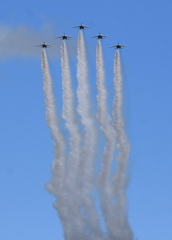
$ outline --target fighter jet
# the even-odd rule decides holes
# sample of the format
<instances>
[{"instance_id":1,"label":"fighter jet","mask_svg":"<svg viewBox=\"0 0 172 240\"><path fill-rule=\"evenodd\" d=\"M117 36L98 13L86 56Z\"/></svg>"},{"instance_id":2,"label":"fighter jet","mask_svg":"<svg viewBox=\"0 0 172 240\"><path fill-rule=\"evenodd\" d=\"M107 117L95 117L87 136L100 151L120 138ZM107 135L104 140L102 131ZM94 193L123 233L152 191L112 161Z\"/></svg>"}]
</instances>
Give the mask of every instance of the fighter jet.
<instances>
[{"instance_id":1,"label":"fighter jet","mask_svg":"<svg viewBox=\"0 0 172 240\"><path fill-rule=\"evenodd\" d=\"M108 37L110 36L106 36L99 33L99 35L91 37L92 38L103 39L107 37Z\"/></svg>"},{"instance_id":2,"label":"fighter jet","mask_svg":"<svg viewBox=\"0 0 172 240\"><path fill-rule=\"evenodd\" d=\"M44 48L53 47L52 45L47 44L44 42L45 43L35 46L36 47L40 47Z\"/></svg>"},{"instance_id":3,"label":"fighter jet","mask_svg":"<svg viewBox=\"0 0 172 240\"><path fill-rule=\"evenodd\" d=\"M74 28L84 29L87 28L92 28L87 26L81 24L81 25L73 27Z\"/></svg>"},{"instance_id":4,"label":"fighter jet","mask_svg":"<svg viewBox=\"0 0 172 240\"><path fill-rule=\"evenodd\" d=\"M61 40L68 40L68 38L74 38L70 36L68 36L64 34L64 35L57 37L56 36L56 40L57 38L61 38Z\"/></svg>"},{"instance_id":5,"label":"fighter jet","mask_svg":"<svg viewBox=\"0 0 172 240\"><path fill-rule=\"evenodd\" d=\"M110 47L110 48L123 49L123 47L127 47L129 46L122 45L118 43L117 45Z\"/></svg>"}]
</instances>

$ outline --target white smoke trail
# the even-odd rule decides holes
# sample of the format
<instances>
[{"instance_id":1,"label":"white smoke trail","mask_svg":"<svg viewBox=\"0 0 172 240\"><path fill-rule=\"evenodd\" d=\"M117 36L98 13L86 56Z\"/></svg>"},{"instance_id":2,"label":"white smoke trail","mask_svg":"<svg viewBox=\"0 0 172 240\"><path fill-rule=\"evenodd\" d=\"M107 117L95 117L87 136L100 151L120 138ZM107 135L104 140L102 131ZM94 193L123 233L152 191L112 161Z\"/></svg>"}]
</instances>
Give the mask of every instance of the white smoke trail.
<instances>
[{"instance_id":1,"label":"white smoke trail","mask_svg":"<svg viewBox=\"0 0 172 240\"><path fill-rule=\"evenodd\" d=\"M97 119L101 126L101 130L103 131L106 142L106 143L103 154L102 161L101 172L100 170L98 186L100 193L100 203L103 216L104 219L107 227L107 231L109 236L111 235L109 231L111 227L109 227L112 223L112 200L111 202L112 196L112 187L110 179L111 173L111 167L114 156L115 140L115 132L113 127L111 123L110 124L111 118L108 112L107 105L107 91L105 85L105 77L103 57L102 48L100 40L98 40L97 45L96 52L96 56L97 78L97 84L98 94L97 98L98 104L98 110Z\"/></svg>"},{"instance_id":2,"label":"white smoke trail","mask_svg":"<svg viewBox=\"0 0 172 240\"><path fill-rule=\"evenodd\" d=\"M93 192L94 186L92 180L92 176L94 169L93 165L95 156L96 138L96 132L93 118L90 112L91 105L90 98L90 94L88 80L88 74L86 57L84 39L82 31L80 29L78 40L78 62L77 69L78 87L77 91L78 103L77 111L81 117L81 121L84 127L85 131L84 145L82 153L82 160L80 173L81 191L82 203L84 203L84 215L87 221L86 223L90 232L89 238L98 239L103 239L103 233L100 227L99 219L94 202L90 194Z\"/></svg>"},{"instance_id":3,"label":"white smoke trail","mask_svg":"<svg viewBox=\"0 0 172 240\"><path fill-rule=\"evenodd\" d=\"M62 59L61 58L62 64L62 76L63 98L63 111L62 116L66 121L66 126L69 131L70 137L70 148L71 150L69 154L67 174L65 181L65 186L68 190L68 205L70 209L70 214L72 217L71 225L73 230L72 234L71 239L86 239L86 235L84 232L84 223L80 212L80 208L78 202L79 195L78 184L78 180L77 176L80 160L80 156L81 138L79 130L76 121L74 106L74 102L70 71L67 51L66 44L63 40L61 49Z\"/></svg>"},{"instance_id":4,"label":"white smoke trail","mask_svg":"<svg viewBox=\"0 0 172 240\"><path fill-rule=\"evenodd\" d=\"M127 210L126 187L126 170L130 149L130 147L125 131L124 119L122 113L123 96L122 93L122 79L120 59L120 55L117 49L116 53L114 65L114 72L115 76L114 81L115 89L114 112L114 126L116 134L116 139L119 152L117 158L117 166L116 173L113 180L114 186L114 195L115 199L114 208L114 219L111 226L111 230L113 233L113 237L110 239L127 240L133 240L134 238L133 234L128 222L127 214Z\"/></svg>"},{"instance_id":5,"label":"white smoke trail","mask_svg":"<svg viewBox=\"0 0 172 240\"><path fill-rule=\"evenodd\" d=\"M58 211L58 215L62 223L64 231L65 238L66 240L70 239L71 233L70 218L68 212L66 195L64 191L65 166L64 151L66 146L65 143L63 136L59 130L58 126L57 125L57 116L55 104L55 99L53 94L52 81L49 69L46 53L45 49L43 49L42 52L42 69L44 81L43 80L43 85L45 97L46 115L46 120L51 132L51 135L54 140L54 156L55 158L52 167L52 177L50 181L47 185L47 187L48 191L56 197L56 201L54 205L55 209Z\"/></svg>"}]
</instances>

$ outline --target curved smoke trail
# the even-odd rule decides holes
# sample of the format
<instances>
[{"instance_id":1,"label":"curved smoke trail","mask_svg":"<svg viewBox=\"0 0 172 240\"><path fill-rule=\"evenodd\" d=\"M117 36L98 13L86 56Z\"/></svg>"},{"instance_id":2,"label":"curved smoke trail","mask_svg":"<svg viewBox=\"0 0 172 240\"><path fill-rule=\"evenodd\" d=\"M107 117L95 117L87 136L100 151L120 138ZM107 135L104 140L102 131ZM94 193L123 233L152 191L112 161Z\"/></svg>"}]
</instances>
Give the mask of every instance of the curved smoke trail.
<instances>
[{"instance_id":1,"label":"curved smoke trail","mask_svg":"<svg viewBox=\"0 0 172 240\"><path fill-rule=\"evenodd\" d=\"M46 121L50 129L51 135L54 140L54 158L55 156L54 162L53 162L51 171L52 173L52 177L47 186L48 191L56 197L56 200L54 204L54 207L57 211L59 217L62 223L64 231L65 239L70 239L71 233L70 218L68 212L66 195L64 191L65 165L64 152L66 145L63 136L59 130L58 126L57 125L57 116L55 102L52 85L52 81L50 73L45 49L43 49L42 52L42 61L43 83L43 87L45 96L46 116Z\"/></svg>"},{"instance_id":2,"label":"curved smoke trail","mask_svg":"<svg viewBox=\"0 0 172 240\"><path fill-rule=\"evenodd\" d=\"M110 122L111 122L111 118L108 112L107 103L107 91L105 85L105 77L103 57L102 48L100 40L98 40L97 45L96 52L96 56L97 78L97 82L98 96L97 94L98 108L97 119L101 126L101 130L103 131L106 142L106 143L103 154L102 161L101 171L100 171L98 183L98 187L100 194L100 202L102 213L103 216L107 227L107 231L109 236L112 234L109 232L110 228L109 226L112 224L112 201L111 203L112 195L112 188L110 176L111 176L111 168L112 162L114 158L115 138L115 132L113 127Z\"/></svg>"},{"instance_id":3,"label":"curved smoke trail","mask_svg":"<svg viewBox=\"0 0 172 240\"><path fill-rule=\"evenodd\" d=\"M77 111L81 117L81 121L84 127L85 133L84 140L84 144L82 152L82 163L80 173L81 191L82 203L84 203L84 214L89 231L89 238L93 236L93 239L103 239L103 233L100 227L99 219L94 202L90 194L93 192L94 188L92 177L94 171L94 167L93 165L95 156L96 138L96 132L93 118L90 112L91 105L90 98L90 94L88 80L88 74L86 57L84 39L82 31L80 30L78 38L78 60L77 69L78 87L77 91L78 103Z\"/></svg>"},{"instance_id":4,"label":"curved smoke trail","mask_svg":"<svg viewBox=\"0 0 172 240\"><path fill-rule=\"evenodd\" d=\"M114 158L115 142L115 132L113 127L110 122L111 118L108 112L107 103L107 91L105 85L105 77L103 57L102 48L100 40L99 39L97 43L96 54L97 79L97 83L98 95L97 94L98 108L97 119L101 126L101 130L103 131L106 142L106 143L103 154L101 170L99 176L98 187L100 194L100 204L105 223L106 223L107 231L109 238L111 234L112 216L112 188L110 176L111 176L111 166Z\"/></svg>"},{"instance_id":5,"label":"curved smoke trail","mask_svg":"<svg viewBox=\"0 0 172 240\"><path fill-rule=\"evenodd\" d=\"M84 231L84 224L78 203L79 194L78 187L78 181L77 176L80 160L80 153L81 138L79 130L76 121L75 111L74 106L74 102L71 78L67 50L65 41L63 41L61 48L61 54L62 56L61 60L62 68L62 77L63 99L63 111L62 116L66 121L66 126L69 131L70 137L70 151L68 159L67 174L65 181L64 188L66 187L68 190L68 205L70 209L70 214L72 217L71 225L73 231L71 239L85 239L86 235Z\"/></svg>"},{"instance_id":6,"label":"curved smoke trail","mask_svg":"<svg viewBox=\"0 0 172 240\"><path fill-rule=\"evenodd\" d=\"M128 222L127 214L127 210L126 187L126 171L129 154L130 150L130 146L125 132L125 127L124 120L122 112L123 101L122 88L122 77L119 51L117 49L114 64L114 72L115 76L114 81L115 91L114 110L113 115L114 113L114 127L116 134L116 138L118 149L117 163L117 167L115 175L113 180L114 186L114 195L115 199L114 208L114 217L111 229L113 233L113 239L124 240L134 240L133 234Z\"/></svg>"}]
</instances>

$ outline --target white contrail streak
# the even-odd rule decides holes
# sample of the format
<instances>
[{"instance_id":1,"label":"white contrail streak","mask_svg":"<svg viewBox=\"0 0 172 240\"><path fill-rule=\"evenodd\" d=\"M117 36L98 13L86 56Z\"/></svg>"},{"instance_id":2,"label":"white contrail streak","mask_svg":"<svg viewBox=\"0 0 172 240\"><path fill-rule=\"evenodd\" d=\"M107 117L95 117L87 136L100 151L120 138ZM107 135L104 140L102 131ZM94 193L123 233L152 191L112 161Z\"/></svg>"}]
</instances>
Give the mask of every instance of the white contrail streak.
<instances>
[{"instance_id":1,"label":"white contrail streak","mask_svg":"<svg viewBox=\"0 0 172 240\"><path fill-rule=\"evenodd\" d=\"M111 235L109 231L111 227L109 227L112 223L112 203L111 198L112 200L112 194L111 192L112 188L110 176L111 176L111 167L114 156L115 140L115 132L113 127L111 123L110 124L111 118L108 112L107 105L107 91L105 85L105 79L104 64L103 57L102 48L100 40L98 40L97 45L96 52L96 56L97 78L97 82L98 96L97 94L98 108L97 119L101 126L101 130L103 131L106 142L106 143L103 154L102 161L101 171L100 171L98 183L98 188L100 192L100 203L103 216L104 219L107 227L107 232L109 236Z\"/></svg>"},{"instance_id":2,"label":"white contrail streak","mask_svg":"<svg viewBox=\"0 0 172 240\"><path fill-rule=\"evenodd\" d=\"M69 63L66 44L63 40L61 50L62 77L63 99L63 111L62 116L66 121L66 126L69 131L70 137L70 151L68 159L67 175L65 181L65 186L68 191L68 205L70 209L70 214L72 217L71 225L73 230L72 234L71 239L86 239L86 235L84 232L84 223L80 212L80 208L78 202L79 195L78 186L78 180L77 176L79 168L80 158L81 136L77 124L75 113L74 104L74 100L70 72Z\"/></svg>"},{"instance_id":3,"label":"white contrail streak","mask_svg":"<svg viewBox=\"0 0 172 240\"><path fill-rule=\"evenodd\" d=\"M94 186L92 176L94 171L94 167L93 165L95 157L96 137L96 132L93 118L90 111L91 106L90 97L90 93L88 81L88 74L86 57L84 39L82 31L80 30L78 38L78 60L77 69L78 87L77 91L78 103L77 111L81 117L81 121L84 127L85 133L84 140L84 144L82 154L82 159L80 172L80 176L82 204L84 204L84 214L88 228L89 234L89 238L97 239L103 239L103 235L102 231L100 227L99 219L94 202L90 194L94 191Z\"/></svg>"},{"instance_id":4,"label":"white contrail streak","mask_svg":"<svg viewBox=\"0 0 172 240\"><path fill-rule=\"evenodd\" d=\"M114 208L114 219L111 226L111 230L113 233L112 239L123 240L133 240L134 238L133 234L128 222L127 214L127 210L126 187L126 169L130 150L130 146L125 132L125 127L124 120L122 112L123 99L122 90L122 79L120 59L120 55L117 49L114 64L114 72L115 76L114 81L115 89L114 112L113 111L114 117L114 127L116 134L116 139L118 148L117 165L116 173L113 180L114 186L114 195L115 199Z\"/></svg>"},{"instance_id":5,"label":"white contrail streak","mask_svg":"<svg viewBox=\"0 0 172 240\"><path fill-rule=\"evenodd\" d=\"M50 73L45 49L43 49L42 52L42 60L43 82L43 87L45 96L46 116L46 120L51 132L51 135L54 140L54 156L55 158L52 167L52 177L50 181L47 185L47 187L48 191L56 197L56 200L54 206L57 211L58 211L58 215L62 223L64 231L65 238L66 240L70 239L71 233L70 218L68 212L66 201L67 201L66 196L64 189L65 167L64 151L66 146L65 143L63 136L59 129L57 125L57 116L55 104L55 100L53 92L52 81Z\"/></svg>"}]
</instances>

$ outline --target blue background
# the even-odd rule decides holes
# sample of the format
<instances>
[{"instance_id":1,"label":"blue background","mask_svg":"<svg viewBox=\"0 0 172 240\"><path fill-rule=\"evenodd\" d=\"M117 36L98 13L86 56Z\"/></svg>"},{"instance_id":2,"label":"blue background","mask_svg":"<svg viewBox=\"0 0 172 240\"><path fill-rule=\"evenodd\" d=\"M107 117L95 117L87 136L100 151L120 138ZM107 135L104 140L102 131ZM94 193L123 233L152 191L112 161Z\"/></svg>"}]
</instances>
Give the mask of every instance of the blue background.
<instances>
[{"instance_id":1,"label":"blue background","mask_svg":"<svg viewBox=\"0 0 172 240\"><path fill-rule=\"evenodd\" d=\"M136 237L140 240L172 240L172 234L172 192L171 188L172 178L172 110L171 106L172 98L172 73L171 69L172 63L172 50L171 46L172 38L171 30L172 22L171 14L172 4L170 0L153 0L149 1L123 0L119 1L113 0L79 0L19 1L6 0L1 4L0 13L0 122L1 129L0 140L0 187L1 191L0 204L0 239L5 240L35 240L39 239L44 240L64 239L60 223L52 206L53 198L47 192L44 187L51 176L49 172L53 158L53 145L48 128L45 122L45 116L44 97L42 87L41 56L41 49L33 47L45 41L55 46L49 50L49 60L55 88L55 92L59 114L61 113L62 100L61 83L60 50L60 40L54 40L55 37L65 33L76 38L69 41L68 44L74 88L76 88L76 48L78 31L70 27L83 23L93 28L84 32L86 41L90 80L94 109L96 113L96 97L97 93L95 84L96 78L95 58L96 40L89 37L102 33L111 37L102 41L104 51L107 87L109 94L108 104L111 111L113 96L113 64L115 51L109 47L119 42L130 47L121 50L124 79L125 107L126 126L132 149L129 162L129 174L130 180L127 192L130 223Z\"/></svg>"}]
</instances>

